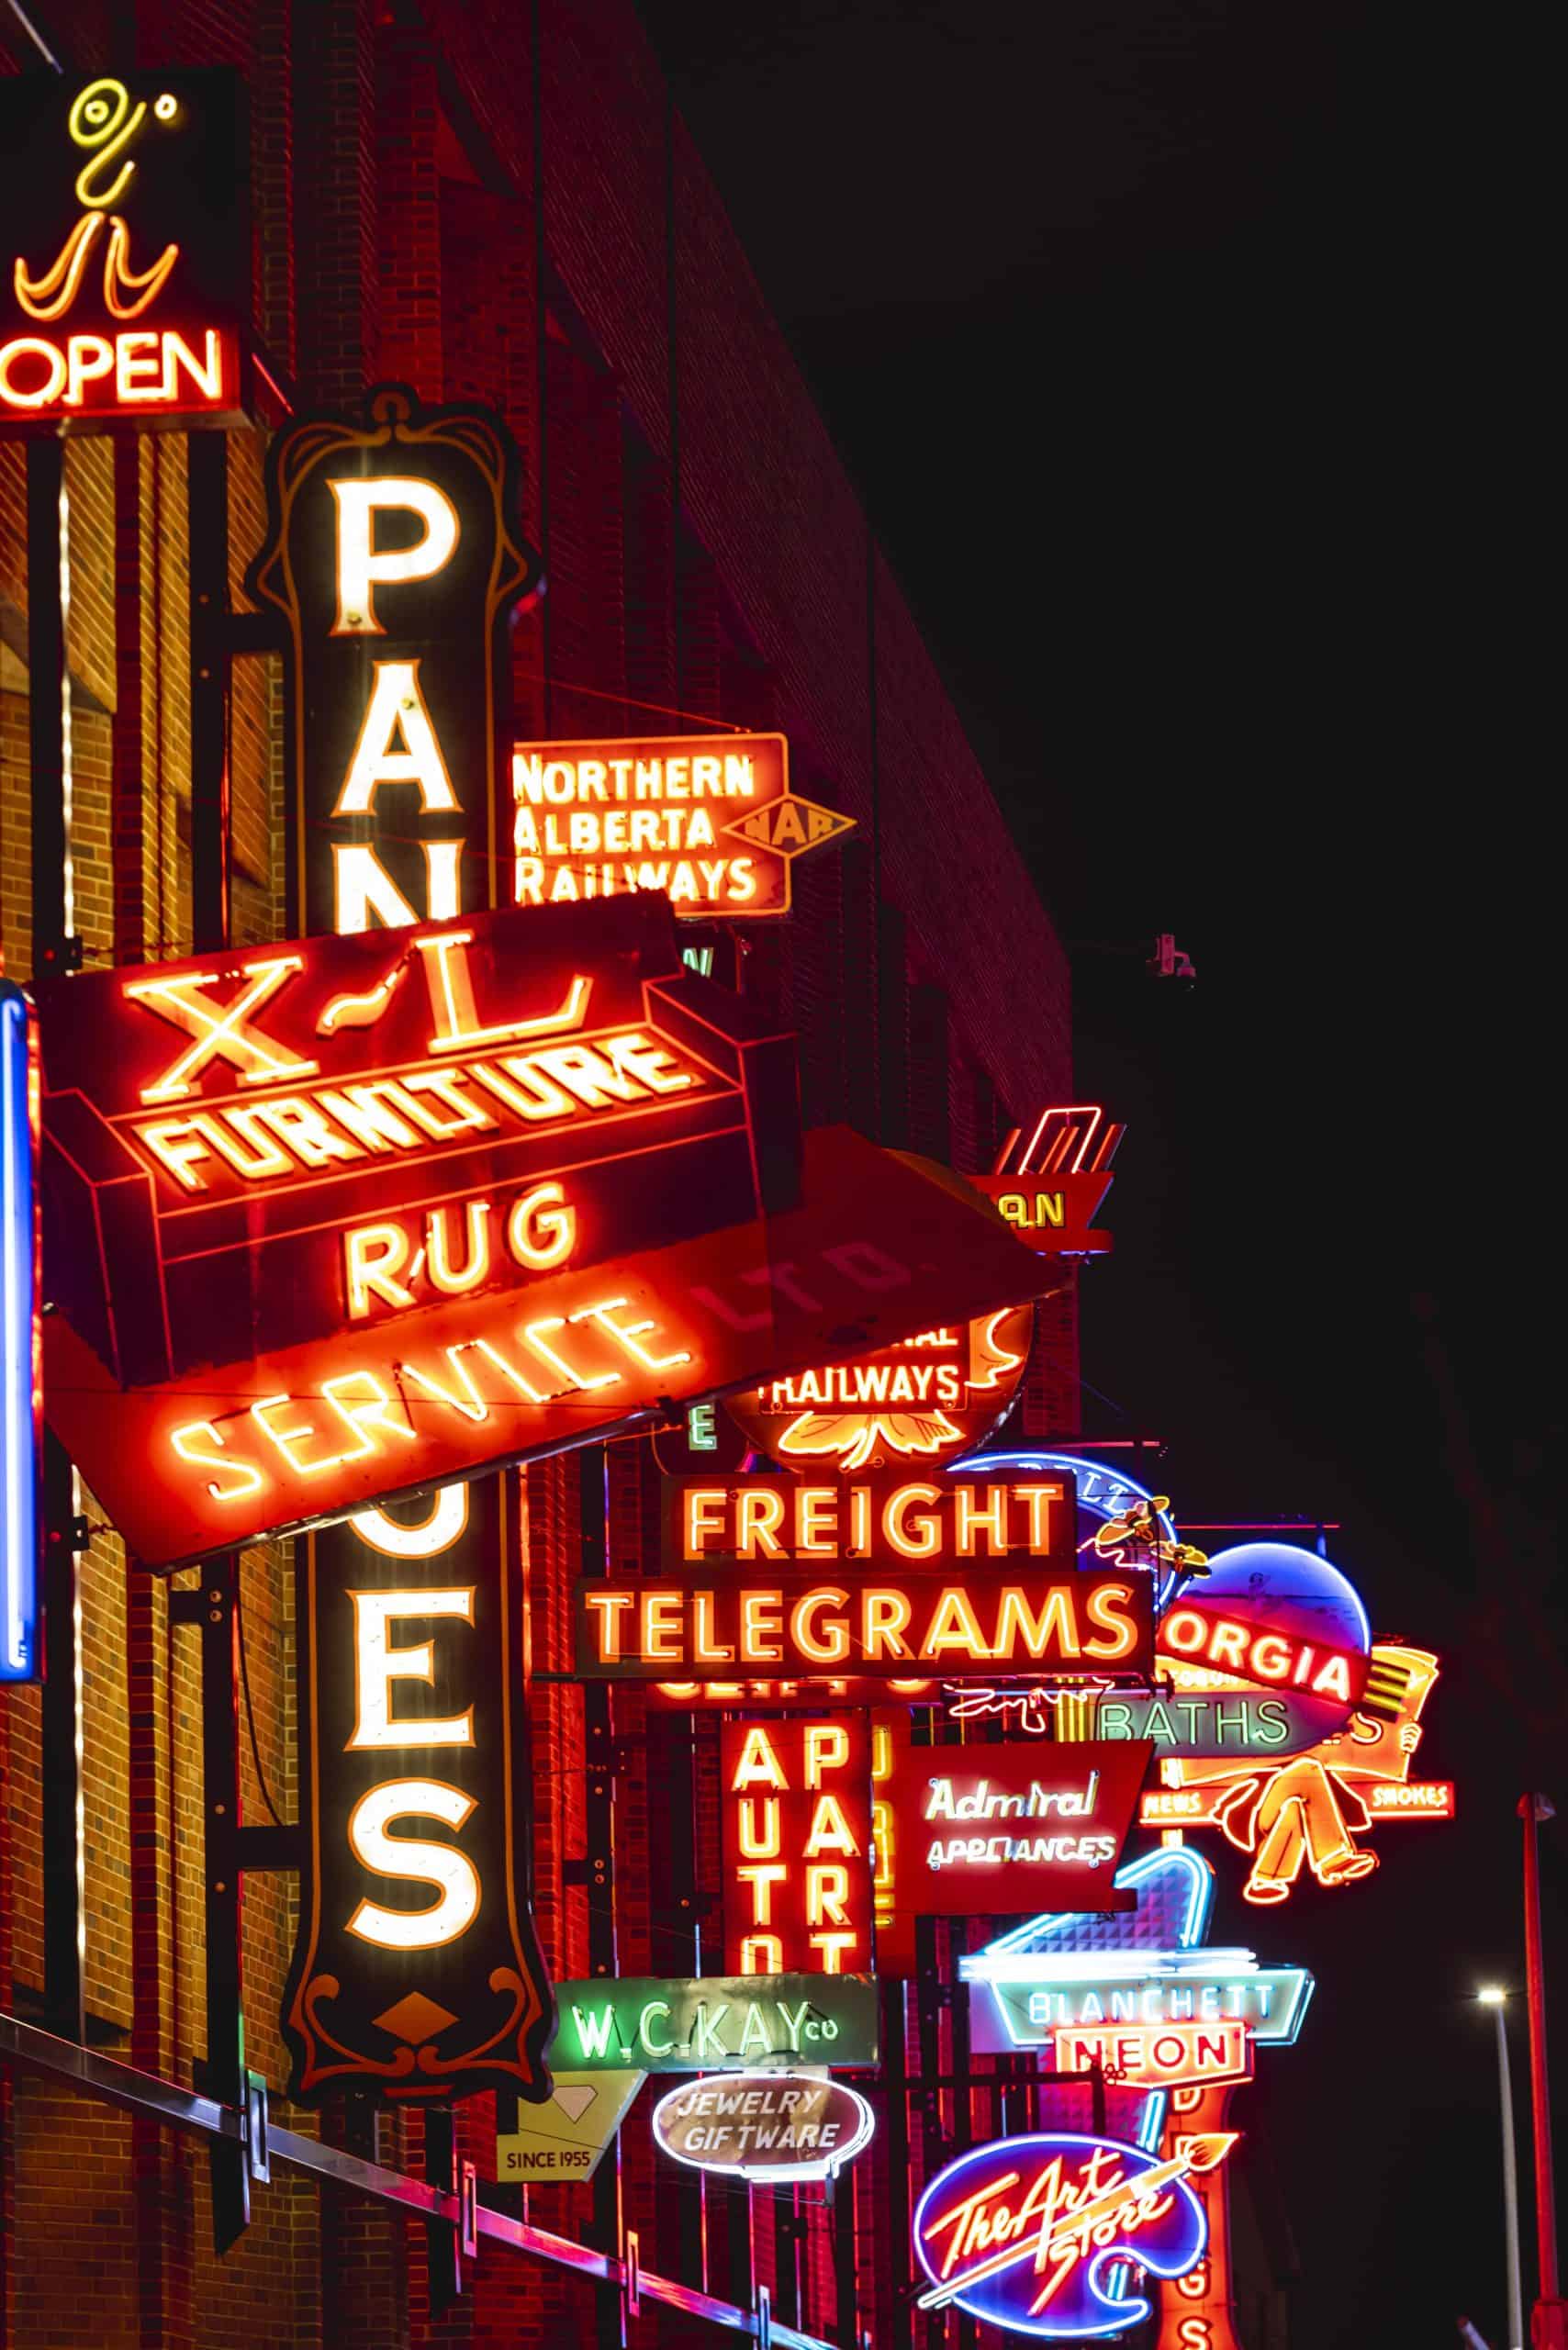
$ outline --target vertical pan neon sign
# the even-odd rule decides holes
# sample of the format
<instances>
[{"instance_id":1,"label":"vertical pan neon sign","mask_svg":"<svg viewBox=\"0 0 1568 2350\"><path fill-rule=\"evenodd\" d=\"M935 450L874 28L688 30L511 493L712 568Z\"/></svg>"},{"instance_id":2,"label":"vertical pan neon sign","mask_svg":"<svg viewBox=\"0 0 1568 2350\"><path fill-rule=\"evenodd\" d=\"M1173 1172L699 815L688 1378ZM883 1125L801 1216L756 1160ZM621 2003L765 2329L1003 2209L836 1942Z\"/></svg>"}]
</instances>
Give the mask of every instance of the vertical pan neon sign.
<instances>
[{"instance_id":1,"label":"vertical pan neon sign","mask_svg":"<svg viewBox=\"0 0 1568 2350\"><path fill-rule=\"evenodd\" d=\"M0 1681L22 1681L37 1677L38 1500L41 1429L41 1392L35 1170L36 1166L38 1091L30 1006L21 990L0 981Z\"/></svg>"},{"instance_id":2,"label":"vertical pan neon sign","mask_svg":"<svg viewBox=\"0 0 1568 2350\"><path fill-rule=\"evenodd\" d=\"M300 1552L301 1812L306 1832L298 1932L282 2014L295 2100L312 2104L350 2086L385 2099L442 2103L493 2088L543 2103L551 2092L543 2055L554 2017L531 1908L532 1827L515 1497L496 1476L437 1488L414 1518L371 1505L308 1537ZM295 929L353 934L479 912L494 895L497 744L509 693L508 612L540 583L537 561L515 531L521 460L498 417L466 406L426 409L409 390L386 386L367 393L362 419L297 418L269 451L269 536L248 583L286 626L291 780L287 895ZM448 984L449 1031L477 1025L466 985L462 1003Z\"/></svg>"}]
</instances>

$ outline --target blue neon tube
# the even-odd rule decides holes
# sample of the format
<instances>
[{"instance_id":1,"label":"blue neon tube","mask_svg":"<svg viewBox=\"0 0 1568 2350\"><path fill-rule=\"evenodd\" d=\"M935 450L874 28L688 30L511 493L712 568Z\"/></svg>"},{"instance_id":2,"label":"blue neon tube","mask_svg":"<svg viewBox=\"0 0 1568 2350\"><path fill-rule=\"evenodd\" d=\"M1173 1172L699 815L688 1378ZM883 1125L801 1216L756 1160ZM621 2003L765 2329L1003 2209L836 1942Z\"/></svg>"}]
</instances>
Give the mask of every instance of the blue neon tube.
<instances>
[{"instance_id":1,"label":"blue neon tube","mask_svg":"<svg viewBox=\"0 0 1568 2350\"><path fill-rule=\"evenodd\" d=\"M36 1092L31 1077L31 1009L20 989L0 980L0 1683L38 1677L39 1488L41 1411L38 1324L36 1219Z\"/></svg>"}]
</instances>

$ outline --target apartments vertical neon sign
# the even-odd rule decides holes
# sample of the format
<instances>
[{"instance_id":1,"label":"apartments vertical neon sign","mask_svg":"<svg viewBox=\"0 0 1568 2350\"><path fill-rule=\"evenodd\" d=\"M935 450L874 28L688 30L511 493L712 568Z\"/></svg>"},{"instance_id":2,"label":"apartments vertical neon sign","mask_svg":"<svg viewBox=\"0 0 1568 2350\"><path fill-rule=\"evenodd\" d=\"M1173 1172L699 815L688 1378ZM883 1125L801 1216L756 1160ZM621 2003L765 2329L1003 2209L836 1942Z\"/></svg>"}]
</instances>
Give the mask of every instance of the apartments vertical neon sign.
<instances>
[{"instance_id":1,"label":"apartments vertical neon sign","mask_svg":"<svg viewBox=\"0 0 1568 2350\"><path fill-rule=\"evenodd\" d=\"M388 2098L435 2101L499 2087L535 2099L549 2093L542 2053L554 2017L528 1904L529 1807L515 1499L498 1477L398 1509L368 1508L302 1542L302 1718L308 1854L283 2026L295 2061L290 2094L307 2102L350 2084ZM424 409L410 392L386 387L368 395L362 422L304 419L274 442L269 463L270 537L251 576L252 593L283 612L290 641L292 785L288 877L293 929L356 932L461 915L493 902L497 867L495 785L508 671L505 621L519 596L538 587L537 564L515 533L518 454L498 420L476 408Z\"/></svg>"},{"instance_id":2,"label":"apartments vertical neon sign","mask_svg":"<svg viewBox=\"0 0 1568 2350\"><path fill-rule=\"evenodd\" d=\"M0 1682L36 1678L39 1544L38 1493L41 1439L41 1390L35 1170L37 1145L38 1088L30 1008L20 989L0 981Z\"/></svg>"}]
</instances>

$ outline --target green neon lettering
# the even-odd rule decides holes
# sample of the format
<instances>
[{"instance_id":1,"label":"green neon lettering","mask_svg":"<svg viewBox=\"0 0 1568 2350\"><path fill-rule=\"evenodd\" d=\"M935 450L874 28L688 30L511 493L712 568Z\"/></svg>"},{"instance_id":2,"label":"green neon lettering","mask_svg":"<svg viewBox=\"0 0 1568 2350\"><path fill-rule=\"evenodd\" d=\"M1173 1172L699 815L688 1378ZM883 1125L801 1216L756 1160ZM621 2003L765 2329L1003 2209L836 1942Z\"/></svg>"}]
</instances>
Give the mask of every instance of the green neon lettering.
<instances>
[{"instance_id":1,"label":"green neon lettering","mask_svg":"<svg viewBox=\"0 0 1568 2350\"><path fill-rule=\"evenodd\" d=\"M662 2000L654 2000L647 2003L643 2009L639 2020L638 2033L643 2047L647 2053L655 2057L670 2053L677 2044L672 2038L655 2042L651 2035L650 2021L655 2013L661 2014L667 2023L671 2011L669 2003Z\"/></svg>"},{"instance_id":2,"label":"green neon lettering","mask_svg":"<svg viewBox=\"0 0 1568 2350\"><path fill-rule=\"evenodd\" d=\"M574 2004L572 2014L584 2056L590 2059L602 2058L609 2051L614 2019L612 2004L607 2003L601 2009L588 2011Z\"/></svg>"}]
</instances>

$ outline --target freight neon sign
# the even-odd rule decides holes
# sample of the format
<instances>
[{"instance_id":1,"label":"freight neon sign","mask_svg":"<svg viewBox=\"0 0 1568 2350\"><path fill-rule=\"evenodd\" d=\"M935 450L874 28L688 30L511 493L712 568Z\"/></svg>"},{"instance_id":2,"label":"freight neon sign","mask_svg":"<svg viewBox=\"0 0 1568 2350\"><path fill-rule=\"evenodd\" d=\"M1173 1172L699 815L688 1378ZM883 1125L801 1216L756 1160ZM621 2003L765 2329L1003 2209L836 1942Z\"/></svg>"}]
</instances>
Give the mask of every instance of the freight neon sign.
<instances>
[{"instance_id":1,"label":"freight neon sign","mask_svg":"<svg viewBox=\"0 0 1568 2350\"><path fill-rule=\"evenodd\" d=\"M1135 2296L1114 2300L1105 2288L1112 2275L1130 2263L1160 2279L1180 2277L1198 2264L1207 2239L1204 2210L1188 2180L1221 2163L1235 2141L1233 2132L1180 2137L1169 2156L1103 2138L1062 2132L1011 2138L971 2150L937 2175L922 2196L913 2221L915 2255L930 2283L916 2305L932 2311L952 2304L1002 2329L1064 2340L1118 2333L1150 2314L1150 2303Z\"/></svg>"},{"instance_id":2,"label":"freight neon sign","mask_svg":"<svg viewBox=\"0 0 1568 2350\"><path fill-rule=\"evenodd\" d=\"M893 1565L945 1561L1028 1559L1060 1572L1072 1557L1072 1490L1070 1477L994 1479L961 1475L935 1479L885 1474L851 1480L754 1475L727 1478L684 1477L666 1480L663 1560L667 1568L684 1570L720 1559L797 1566L835 1558Z\"/></svg>"}]
</instances>

